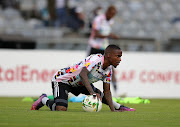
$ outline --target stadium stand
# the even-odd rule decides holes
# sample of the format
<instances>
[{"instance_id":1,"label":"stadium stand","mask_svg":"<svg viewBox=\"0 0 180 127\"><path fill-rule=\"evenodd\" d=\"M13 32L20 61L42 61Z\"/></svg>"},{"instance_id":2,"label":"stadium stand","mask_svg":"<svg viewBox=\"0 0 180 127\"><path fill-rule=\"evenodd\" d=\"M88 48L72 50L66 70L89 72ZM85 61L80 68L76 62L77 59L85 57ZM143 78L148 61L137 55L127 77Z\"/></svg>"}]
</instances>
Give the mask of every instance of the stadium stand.
<instances>
[{"instance_id":1,"label":"stadium stand","mask_svg":"<svg viewBox=\"0 0 180 127\"><path fill-rule=\"evenodd\" d=\"M40 0L36 1L32 0L19 0L19 8L15 9L11 7L4 8L0 5L0 34L3 35L13 36L18 35L22 36L25 38L32 38L36 44L35 48L66 49L77 49L86 50L87 43L90 29L88 27L89 18L88 17L94 8L98 6L105 8L112 4L114 4L118 10L118 14L115 18L115 24L113 28L114 32L118 33L123 38L119 41L114 41L112 42L118 44L122 47L123 46L125 50L130 51L180 51L180 44L179 40L180 36L180 21L174 20L180 17L180 0L115 0L75 0L68 0L73 2L73 3L83 8L85 15L85 27L80 31L75 33L66 27L59 28L51 26L44 26L41 11L42 9L47 8L48 0ZM1 48L3 48L2 43L0 44ZM171 40L176 40L176 44L175 42ZM67 46L63 47L65 43ZM34 14L34 17L31 15Z\"/></svg>"}]
</instances>

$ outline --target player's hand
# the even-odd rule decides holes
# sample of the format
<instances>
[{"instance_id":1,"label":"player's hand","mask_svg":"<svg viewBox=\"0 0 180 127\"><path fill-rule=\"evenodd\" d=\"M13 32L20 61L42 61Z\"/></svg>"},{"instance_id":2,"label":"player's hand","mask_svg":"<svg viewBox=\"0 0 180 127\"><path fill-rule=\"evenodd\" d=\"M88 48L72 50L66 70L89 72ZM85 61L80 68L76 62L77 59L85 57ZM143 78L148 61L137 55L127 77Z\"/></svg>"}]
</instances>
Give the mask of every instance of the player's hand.
<instances>
[{"instance_id":1,"label":"player's hand","mask_svg":"<svg viewBox=\"0 0 180 127\"><path fill-rule=\"evenodd\" d=\"M96 96L99 101L100 99L102 103L102 99L99 93L95 93L94 95L93 93L94 99Z\"/></svg>"},{"instance_id":2,"label":"player's hand","mask_svg":"<svg viewBox=\"0 0 180 127\"><path fill-rule=\"evenodd\" d=\"M119 110L115 110L115 112L125 112L120 110Z\"/></svg>"},{"instance_id":3,"label":"player's hand","mask_svg":"<svg viewBox=\"0 0 180 127\"><path fill-rule=\"evenodd\" d=\"M113 110L113 111L111 109L111 112L118 112L117 110Z\"/></svg>"}]
</instances>

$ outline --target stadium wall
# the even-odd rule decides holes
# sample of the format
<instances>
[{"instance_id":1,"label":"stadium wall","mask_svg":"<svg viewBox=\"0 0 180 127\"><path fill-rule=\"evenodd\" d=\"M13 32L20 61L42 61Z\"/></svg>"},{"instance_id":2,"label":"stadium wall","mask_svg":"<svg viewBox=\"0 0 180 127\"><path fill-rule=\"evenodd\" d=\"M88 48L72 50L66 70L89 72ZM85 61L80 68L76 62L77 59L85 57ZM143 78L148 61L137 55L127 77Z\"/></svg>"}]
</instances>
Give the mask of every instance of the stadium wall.
<instances>
[{"instance_id":1,"label":"stadium wall","mask_svg":"<svg viewBox=\"0 0 180 127\"><path fill-rule=\"evenodd\" d=\"M86 57L86 51L78 51L38 50L2 50L1 48L0 53L0 96L38 96L42 93L52 94L51 85L50 79L55 72L59 69L80 61L82 59ZM118 82L118 90L116 94L111 86L113 96L143 97L150 98L180 98L180 54L176 53L168 53L138 52L123 52L122 60L119 66L115 70L116 77ZM100 81L94 84L99 88L102 89L102 85Z\"/></svg>"}]
</instances>

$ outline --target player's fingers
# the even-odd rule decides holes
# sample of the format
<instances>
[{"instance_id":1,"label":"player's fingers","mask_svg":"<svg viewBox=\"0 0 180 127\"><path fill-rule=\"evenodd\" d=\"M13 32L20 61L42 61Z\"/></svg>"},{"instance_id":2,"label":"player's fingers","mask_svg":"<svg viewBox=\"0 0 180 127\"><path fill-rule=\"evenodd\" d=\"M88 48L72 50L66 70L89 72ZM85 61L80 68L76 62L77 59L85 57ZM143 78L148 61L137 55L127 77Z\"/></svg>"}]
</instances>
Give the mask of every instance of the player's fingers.
<instances>
[{"instance_id":1,"label":"player's fingers","mask_svg":"<svg viewBox=\"0 0 180 127\"><path fill-rule=\"evenodd\" d=\"M96 93L98 100L101 100L102 103L102 99L100 95L101 94Z\"/></svg>"}]
</instances>

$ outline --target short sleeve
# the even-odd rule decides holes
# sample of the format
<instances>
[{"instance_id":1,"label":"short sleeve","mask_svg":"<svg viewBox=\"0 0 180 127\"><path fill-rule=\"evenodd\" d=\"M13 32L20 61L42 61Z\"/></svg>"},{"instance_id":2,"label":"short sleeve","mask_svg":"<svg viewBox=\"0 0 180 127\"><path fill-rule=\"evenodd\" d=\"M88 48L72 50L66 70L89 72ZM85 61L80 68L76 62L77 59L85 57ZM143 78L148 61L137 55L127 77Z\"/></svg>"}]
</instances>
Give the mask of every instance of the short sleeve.
<instances>
[{"instance_id":1,"label":"short sleeve","mask_svg":"<svg viewBox=\"0 0 180 127\"><path fill-rule=\"evenodd\" d=\"M101 59L102 55L95 54L97 55L92 55L86 58L85 60L85 64L83 65L88 69L86 70L90 71L97 65L100 60L101 62Z\"/></svg>"},{"instance_id":2,"label":"short sleeve","mask_svg":"<svg viewBox=\"0 0 180 127\"><path fill-rule=\"evenodd\" d=\"M112 77L112 68L109 73L108 72L108 76L107 74L103 81L105 83L106 83L110 84Z\"/></svg>"},{"instance_id":3,"label":"short sleeve","mask_svg":"<svg viewBox=\"0 0 180 127\"><path fill-rule=\"evenodd\" d=\"M102 17L98 16L93 20L93 26L92 26L94 30L100 30L101 26L101 18Z\"/></svg>"}]
</instances>

